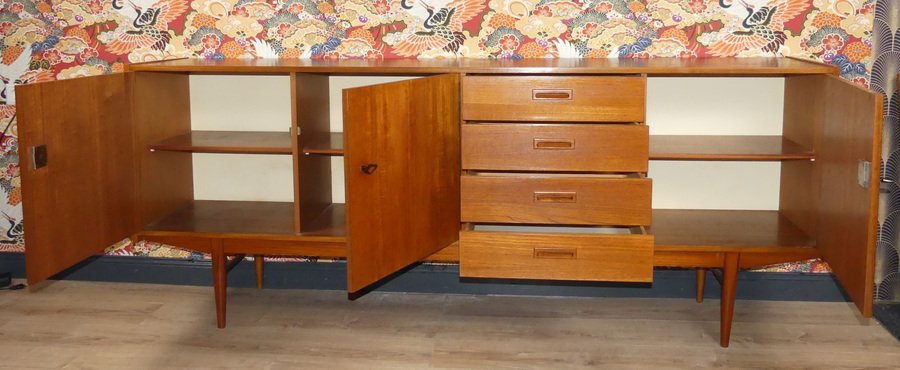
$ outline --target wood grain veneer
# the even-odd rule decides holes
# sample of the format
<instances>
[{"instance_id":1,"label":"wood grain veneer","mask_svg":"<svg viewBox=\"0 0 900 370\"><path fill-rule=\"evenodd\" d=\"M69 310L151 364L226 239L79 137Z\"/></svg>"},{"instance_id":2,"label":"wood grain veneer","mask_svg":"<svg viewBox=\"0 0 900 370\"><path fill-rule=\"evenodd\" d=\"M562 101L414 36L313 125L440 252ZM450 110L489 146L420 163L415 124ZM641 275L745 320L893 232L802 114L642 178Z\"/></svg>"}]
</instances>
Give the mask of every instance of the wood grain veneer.
<instances>
[{"instance_id":1,"label":"wood grain veneer","mask_svg":"<svg viewBox=\"0 0 900 370\"><path fill-rule=\"evenodd\" d=\"M822 123L824 119L825 106L824 97L825 80L820 76L792 76L785 78L784 101L783 137L815 151L822 147L821 140ZM817 210L820 195L821 177L821 169L817 162L794 161L782 163L779 204L780 213L810 235L816 235Z\"/></svg>"},{"instance_id":2,"label":"wood grain veneer","mask_svg":"<svg viewBox=\"0 0 900 370\"><path fill-rule=\"evenodd\" d=\"M150 144L148 148L152 151L174 151L208 153L260 154L291 154L291 135L287 132L257 132L235 131L192 131Z\"/></svg>"},{"instance_id":3,"label":"wood grain veneer","mask_svg":"<svg viewBox=\"0 0 900 370\"><path fill-rule=\"evenodd\" d=\"M459 162L459 75L443 75L343 90L345 167L348 208L348 291L355 292L457 241L459 226ZM378 166L370 174L360 170L369 164Z\"/></svg>"},{"instance_id":4,"label":"wood grain veneer","mask_svg":"<svg viewBox=\"0 0 900 370\"><path fill-rule=\"evenodd\" d=\"M166 73L140 72L132 74L132 115L135 127L134 146L138 161L136 175L138 202L138 219L133 231L140 230L143 226L187 205L193 198L193 172L192 157L189 153L167 152L152 152L147 148L150 144L191 131L189 75L181 73Z\"/></svg>"},{"instance_id":5,"label":"wood grain veneer","mask_svg":"<svg viewBox=\"0 0 900 370\"><path fill-rule=\"evenodd\" d=\"M183 59L150 63L125 65L129 71L150 71L210 73L265 74L286 74L294 72L368 75L377 74L407 75L453 73L484 74L646 74L652 76L774 76L813 74L833 74L838 71L837 67L792 58L774 57L758 57L754 58L668 58L634 59L552 59L495 60L470 58L421 60L396 59L378 60L314 60L292 59L228 59L220 61L201 59Z\"/></svg>"},{"instance_id":6,"label":"wood grain veneer","mask_svg":"<svg viewBox=\"0 0 900 370\"><path fill-rule=\"evenodd\" d=\"M834 76L820 76L824 81L824 96L825 108L821 129L822 138L816 161L821 175L817 224L817 247L847 292L865 317L871 317L874 294L874 278L880 173L883 112L883 99L881 95ZM858 181L860 161L869 161L870 173L862 178L869 183L865 188Z\"/></svg>"},{"instance_id":7,"label":"wood grain veneer","mask_svg":"<svg viewBox=\"0 0 900 370\"><path fill-rule=\"evenodd\" d=\"M671 160L764 161L805 160L814 159L812 146L803 146L787 138L780 136L736 136L714 135L651 135L649 139L650 160Z\"/></svg>"},{"instance_id":8,"label":"wood grain veneer","mask_svg":"<svg viewBox=\"0 0 900 370\"><path fill-rule=\"evenodd\" d=\"M643 122L645 117L646 89L646 79L639 76L491 76L465 76L462 81L462 119L481 121L539 121L562 122Z\"/></svg>"},{"instance_id":9,"label":"wood grain veneer","mask_svg":"<svg viewBox=\"0 0 900 370\"><path fill-rule=\"evenodd\" d=\"M646 172L648 167L648 127L644 125L628 124L527 124L504 123L500 124L462 124L462 167L468 170L517 171L558 171L601 172ZM538 140L562 142L568 143L568 147L539 147Z\"/></svg>"},{"instance_id":10,"label":"wood grain veneer","mask_svg":"<svg viewBox=\"0 0 900 370\"><path fill-rule=\"evenodd\" d=\"M648 231L656 237L656 250L662 251L707 252L721 252L736 251L761 253L766 252L778 252L786 248L813 248L816 241L776 211L718 210L667 210L655 209L653 213L653 222Z\"/></svg>"},{"instance_id":11,"label":"wood grain veneer","mask_svg":"<svg viewBox=\"0 0 900 370\"><path fill-rule=\"evenodd\" d=\"M555 176L551 177L521 174L513 176L470 175L461 177L461 214L463 222L547 224L620 225L632 226L649 225L651 220L651 180L644 178L603 178Z\"/></svg>"},{"instance_id":12,"label":"wood grain veneer","mask_svg":"<svg viewBox=\"0 0 900 370\"><path fill-rule=\"evenodd\" d=\"M602 281L652 282L653 265L653 237L646 235L601 235L579 234L522 233L465 230L460 233L460 277Z\"/></svg>"},{"instance_id":13,"label":"wood grain veneer","mask_svg":"<svg viewBox=\"0 0 900 370\"><path fill-rule=\"evenodd\" d=\"M296 217L295 230L300 233L316 229L313 224L333 202L331 158L325 156L305 155L304 149L321 142L321 137L330 136L330 117L329 80L327 75L305 74L291 74L292 115L294 138L294 155L295 169L294 178Z\"/></svg>"},{"instance_id":14,"label":"wood grain veneer","mask_svg":"<svg viewBox=\"0 0 900 370\"><path fill-rule=\"evenodd\" d=\"M228 201L204 200L195 200L178 210L145 226L145 230L154 231L236 234L270 234L291 235L295 234L293 227L293 203L289 202Z\"/></svg>"},{"instance_id":15,"label":"wood grain veneer","mask_svg":"<svg viewBox=\"0 0 900 370\"><path fill-rule=\"evenodd\" d=\"M133 127L130 115L131 103L124 74L116 74L65 81L57 81L16 87L20 100L18 105L21 146L21 175L24 193L23 212L28 221L23 224L27 235L26 266L29 286L38 283L119 241L133 233L135 211L134 162L135 152L132 146ZM45 146L47 154L47 165L37 169L30 155L35 146Z\"/></svg>"},{"instance_id":16,"label":"wood grain veneer","mask_svg":"<svg viewBox=\"0 0 900 370\"><path fill-rule=\"evenodd\" d=\"M313 135L306 143L301 152L305 155L311 154L338 156L344 156L343 141L343 132L330 132L326 134Z\"/></svg>"}]
</instances>

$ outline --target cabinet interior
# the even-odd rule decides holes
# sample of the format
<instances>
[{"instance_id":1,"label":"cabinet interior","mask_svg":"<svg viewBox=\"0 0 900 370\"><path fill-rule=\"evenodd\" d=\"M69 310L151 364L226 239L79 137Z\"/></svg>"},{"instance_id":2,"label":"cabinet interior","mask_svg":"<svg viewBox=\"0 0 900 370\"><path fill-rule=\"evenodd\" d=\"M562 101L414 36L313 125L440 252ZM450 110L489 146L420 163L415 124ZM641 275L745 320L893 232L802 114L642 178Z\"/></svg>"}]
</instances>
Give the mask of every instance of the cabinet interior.
<instances>
[{"instance_id":1,"label":"cabinet interior","mask_svg":"<svg viewBox=\"0 0 900 370\"><path fill-rule=\"evenodd\" d=\"M346 236L345 207L343 189L343 139L339 92L344 88L396 81L415 77L332 76L294 73L276 76L189 75L182 73L167 73L167 80L154 76L153 81L166 80L170 110L183 110L169 126L154 121L164 117L147 116L149 122L135 126L155 131L145 141L151 168L142 168L141 178L147 183L162 177L171 206L150 212L142 220L143 229L150 232L219 233L328 236L340 239ZM652 231L660 245L693 246L732 244L766 247L814 245L811 237L781 212L781 202L793 202L794 194L808 193L790 172L810 170L815 154L804 133L781 119L787 98L785 77L732 78L724 77L649 77L647 123L650 128L650 178L654 179ZM290 188L277 190L290 198L279 201L260 199L259 190L215 199L198 196L196 187L219 182L215 171L217 161L240 166L244 158L276 157L268 162L249 162L250 169L290 161L296 170ZM271 80L263 83L278 89L277 94L267 90L262 98L253 95L260 85L252 79ZM265 111L259 118L252 118L238 105L243 98L251 101L244 110ZM154 110L153 103L135 98L135 111ZM169 168L181 168L192 176L171 176ZM161 72L138 72L135 79L142 81ZM166 174L155 173L154 163L166 163ZM672 98L677 90L694 92L688 96ZM224 181L217 187L249 187ZM269 185L271 179L255 178L254 183ZM714 176L722 170L726 174L721 179ZM191 99L173 101L186 95ZM197 157L204 158L201 169ZM138 82L137 95L143 90Z\"/></svg>"}]
</instances>

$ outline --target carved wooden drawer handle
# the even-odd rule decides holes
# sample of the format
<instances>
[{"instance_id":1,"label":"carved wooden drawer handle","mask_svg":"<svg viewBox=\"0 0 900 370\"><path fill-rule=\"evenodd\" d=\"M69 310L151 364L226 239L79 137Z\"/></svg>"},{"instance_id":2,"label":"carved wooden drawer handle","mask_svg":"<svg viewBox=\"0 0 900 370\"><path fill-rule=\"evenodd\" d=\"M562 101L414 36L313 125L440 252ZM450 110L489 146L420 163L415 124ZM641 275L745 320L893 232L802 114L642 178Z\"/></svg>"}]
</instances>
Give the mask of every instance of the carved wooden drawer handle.
<instances>
[{"instance_id":1,"label":"carved wooden drawer handle","mask_svg":"<svg viewBox=\"0 0 900 370\"><path fill-rule=\"evenodd\" d=\"M577 199L576 192L552 192L534 191L534 202L555 203L575 203Z\"/></svg>"},{"instance_id":2,"label":"carved wooden drawer handle","mask_svg":"<svg viewBox=\"0 0 900 370\"><path fill-rule=\"evenodd\" d=\"M573 248L551 248L534 248L534 258L557 259L577 259L577 250Z\"/></svg>"},{"instance_id":3,"label":"carved wooden drawer handle","mask_svg":"<svg viewBox=\"0 0 900 370\"><path fill-rule=\"evenodd\" d=\"M532 89L532 100L573 100L573 89Z\"/></svg>"},{"instance_id":4,"label":"carved wooden drawer handle","mask_svg":"<svg viewBox=\"0 0 900 370\"><path fill-rule=\"evenodd\" d=\"M574 149L575 144L574 139L555 139L537 138L533 138L533 148L536 149L563 150L569 150Z\"/></svg>"}]
</instances>

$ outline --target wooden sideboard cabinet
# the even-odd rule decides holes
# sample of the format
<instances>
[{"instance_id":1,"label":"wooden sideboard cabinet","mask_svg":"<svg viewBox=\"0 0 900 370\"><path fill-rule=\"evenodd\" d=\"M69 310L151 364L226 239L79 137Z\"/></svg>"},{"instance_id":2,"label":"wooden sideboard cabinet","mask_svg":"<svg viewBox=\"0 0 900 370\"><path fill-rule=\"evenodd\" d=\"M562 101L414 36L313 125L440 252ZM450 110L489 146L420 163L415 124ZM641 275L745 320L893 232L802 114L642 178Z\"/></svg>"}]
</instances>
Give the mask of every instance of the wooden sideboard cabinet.
<instances>
[{"instance_id":1,"label":"wooden sideboard cabinet","mask_svg":"<svg viewBox=\"0 0 900 370\"><path fill-rule=\"evenodd\" d=\"M375 61L245 60L207 61L189 59L130 65L127 73L19 86L19 127L29 282L33 285L127 237L169 244L212 254L218 326L225 327L226 272L246 255L276 255L347 258L348 292L357 294L411 264L427 259L459 262L461 277L595 281L652 282L654 267L697 268L699 301L707 269L723 269L720 345L728 346L739 269L820 257L827 261L864 316L871 316L881 148L882 97L838 78L835 67L789 58L742 58L732 59L568 60L397 60ZM651 135L646 118L647 77L784 77L783 135L777 136ZM649 161L695 161L775 161L781 164L779 208L773 211L652 209L653 175ZM189 74L290 75L291 132L191 131ZM194 200L191 153L271 154L289 156L293 163L293 202L224 201ZM421 78L343 90L343 133L330 132L328 91L330 75L415 75ZM333 202L331 156L344 156L346 204Z\"/></svg>"}]
</instances>

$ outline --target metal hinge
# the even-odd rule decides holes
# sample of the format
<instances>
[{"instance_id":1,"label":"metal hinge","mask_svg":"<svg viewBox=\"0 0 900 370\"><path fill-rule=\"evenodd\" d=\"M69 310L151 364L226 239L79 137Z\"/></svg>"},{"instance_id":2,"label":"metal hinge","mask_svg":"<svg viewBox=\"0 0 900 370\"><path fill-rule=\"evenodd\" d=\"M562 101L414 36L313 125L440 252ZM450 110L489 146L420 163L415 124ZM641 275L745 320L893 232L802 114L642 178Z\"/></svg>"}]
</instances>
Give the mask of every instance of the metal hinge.
<instances>
[{"instance_id":1,"label":"metal hinge","mask_svg":"<svg viewBox=\"0 0 900 370\"><path fill-rule=\"evenodd\" d=\"M871 170L871 161L861 160L858 163L858 183L863 189L868 189L870 184Z\"/></svg>"}]
</instances>

